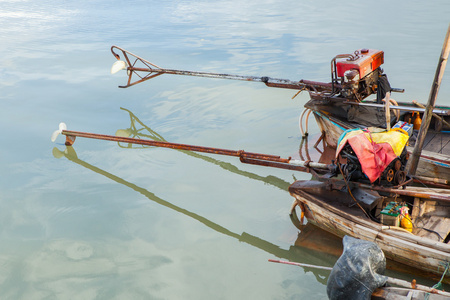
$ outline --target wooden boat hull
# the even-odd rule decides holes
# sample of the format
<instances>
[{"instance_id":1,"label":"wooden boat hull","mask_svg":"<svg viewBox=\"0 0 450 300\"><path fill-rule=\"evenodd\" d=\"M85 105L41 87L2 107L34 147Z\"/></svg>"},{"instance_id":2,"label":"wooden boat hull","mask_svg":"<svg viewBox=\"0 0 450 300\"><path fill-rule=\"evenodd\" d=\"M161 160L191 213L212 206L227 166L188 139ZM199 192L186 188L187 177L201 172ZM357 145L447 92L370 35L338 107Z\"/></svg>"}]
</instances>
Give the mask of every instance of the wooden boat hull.
<instances>
[{"instance_id":1,"label":"wooden boat hull","mask_svg":"<svg viewBox=\"0 0 450 300\"><path fill-rule=\"evenodd\" d=\"M436 178L444 180L447 180L447 183L441 183L450 187L450 183L448 181L450 178L450 156L445 154L424 150L423 149L416 173L417 176L426 177L432 179ZM344 122L337 118L335 118L323 112L318 111L314 111L314 115L317 123L321 131L325 133L325 140L329 147L337 148L339 138L345 130L355 128L355 127L348 123ZM413 147L407 147L408 152L412 153Z\"/></svg>"},{"instance_id":2,"label":"wooden boat hull","mask_svg":"<svg viewBox=\"0 0 450 300\"><path fill-rule=\"evenodd\" d=\"M302 210L308 222L337 236L342 237L346 235L365 240L376 242L384 252L387 258L395 261L433 274L442 275L445 266L450 260L450 245L422 238L403 231L388 229L383 225L362 217L349 213L344 206L340 207L336 206L336 199L328 199L311 194L298 187L299 180L289 187L290 194L295 198L295 204L302 208Z\"/></svg>"}]
</instances>

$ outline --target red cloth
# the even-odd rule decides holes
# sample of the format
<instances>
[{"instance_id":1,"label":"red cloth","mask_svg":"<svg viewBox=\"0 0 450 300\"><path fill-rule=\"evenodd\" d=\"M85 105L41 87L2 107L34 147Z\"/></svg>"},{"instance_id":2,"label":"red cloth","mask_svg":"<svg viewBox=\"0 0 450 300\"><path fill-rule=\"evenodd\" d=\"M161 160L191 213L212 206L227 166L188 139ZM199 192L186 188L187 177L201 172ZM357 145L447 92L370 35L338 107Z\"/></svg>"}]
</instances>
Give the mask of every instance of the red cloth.
<instances>
[{"instance_id":1,"label":"red cloth","mask_svg":"<svg viewBox=\"0 0 450 300\"><path fill-rule=\"evenodd\" d=\"M362 170L366 175L369 179L371 183L378 179L389 164L397 157L389 143L381 143L377 144L370 141L364 133L362 133L357 135L350 137L347 141L350 145L357 156L361 164Z\"/></svg>"}]
</instances>

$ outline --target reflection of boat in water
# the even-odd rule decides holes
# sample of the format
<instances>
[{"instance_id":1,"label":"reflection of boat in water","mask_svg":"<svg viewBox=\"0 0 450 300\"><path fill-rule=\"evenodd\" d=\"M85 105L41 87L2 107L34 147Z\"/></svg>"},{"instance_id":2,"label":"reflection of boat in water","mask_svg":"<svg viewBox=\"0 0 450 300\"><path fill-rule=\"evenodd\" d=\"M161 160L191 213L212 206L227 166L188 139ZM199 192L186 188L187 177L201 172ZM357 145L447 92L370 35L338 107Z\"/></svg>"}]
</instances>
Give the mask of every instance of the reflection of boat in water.
<instances>
[{"instance_id":1,"label":"reflection of boat in water","mask_svg":"<svg viewBox=\"0 0 450 300\"><path fill-rule=\"evenodd\" d=\"M233 232L222 226L202 216L175 205L157 196L153 193L147 190L99 168L79 159L73 147L69 146L64 151L54 148L53 155L58 158L64 157L73 162L95 172L129 188L143 195L152 201L196 220L215 231L228 236L262 250L276 257L296 262L320 264L328 266L332 266L338 257L340 240L326 232L310 225L306 225L304 230L300 232L296 241L289 249L283 249L279 246L250 234L244 232L240 234ZM304 272L312 272L318 281L326 286L329 271L318 270L311 268L304 268ZM326 251L322 251L327 244L330 248ZM329 238L333 239L333 244L329 244ZM331 253L330 249L335 249Z\"/></svg>"},{"instance_id":2,"label":"reflection of boat in water","mask_svg":"<svg viewBox=\"0 0 450 300\"><path fill-rule=\"evenodd\" d=\"M309 243L308 247L302 246L305 241L301 231L296 243L287 249L283 249L279 246L250 234L244 232L240 234L233 232L222 226L202 216L171 203L159 197L153 193L126 180L79 159L73 147L69 146L62 151L55 147L52 154L57 158L64 157L77 164L127 187L141 194L152 201L198 221L217 232L228 236L262 250L276 257L285 259L290 261L308 263L312 262L318 264L332 266L336 260L339 254L316 251L318 249L323 248L323 246L315 247L313 246L318 239L320 235L316 234L308 235ZM289 184L281 179L273 176L264 177L253 173L241 170L234 165L227 162L220 161L213 158L189 151L182 151L187 155L207 161L235 174L263 182L265 184L269 184L286 191ZM121 109L129 113L131 121L131 128L118 130L119 134L125 132L129 135L137 137L154 138L164 140L163 137L144 124L129 110ZM322 271L309 268L304 268L305 272L312 272L318 281L325 285L327 278L329 272ZM133 145L123 144L119 144L120 147L131 148ZM307 229L311 225L307 225L304 233L311 232ZM325 231L325 235L329 235ZM314 227L315 230L320 230Z\"/></svg>"},{"instance_id":3,"label":"reflection of boat in water","mask_svg":"<svg viewBox=\"0 0 450 300\"><path fill-rule=\"evenodd\" d=\"M289 250L285 250L273 244L246 233L238 234L230 231L223 227L200 216L172 204L160 198L148 191L107 172L78 159L77 155L72 147L67 147L65 151L60 151L55 148L54 153L56 157L64 156L70 160L96 172L130 188L144 195L151 200L195 219L218 232L225 234L263 250L276 256L282 258L297 262L312 262L316 264L332 266L342 251L341 239L340 239L309 224L302 226L297 241ZM182 152L207 161L236 174L264 182L278 187L284 189L289 184L279 179L264 177L248 172L242 171L229 163L222 162L213 158L188 151ZM120 132L139 137L165 139L145 125L133 114L130 111L123 109L129 113L131 122L131 128L117 131L120 135ZM321 153L321 159L333 153L326 147L322 153L308 151L302 146L307 146L307 140L303 140L300 148L299 155L315 159ZM305 268L305 271L312 271L315 275L318 281L325 284L327 276L326 272ZM121 147L130 148L132 144L119 144ZM399 270L405 271L405 268L400 267ZM135 127L138 123L140 128Z\"/></svg>"},{"instance_id":4,"label":"reflection of boat in water","mask_svg":"<svg viewBox=\"0 0 450 300\"><path fill-rule=\"evenodd\" d=\"M215 159L209 156L190 151L180 150L182 152L190 156L218 166L230 172L269 184L277 187L282 190L287 190L290 184L290 183L283 180L277 177L269 175L264 177L257 174L241 170L234 165L230 163ZM162 136L146 125L133 113L129 110L124 108L120 108L129 114L130 120L130 127L126 129L121 129L117 130L116 135L141 139L147 139L165 142L166 140ZM119 141L118 145L123 148L149 148L152 146L138 145L127 143L120 143Z\"/></svg>"}]
</instances>

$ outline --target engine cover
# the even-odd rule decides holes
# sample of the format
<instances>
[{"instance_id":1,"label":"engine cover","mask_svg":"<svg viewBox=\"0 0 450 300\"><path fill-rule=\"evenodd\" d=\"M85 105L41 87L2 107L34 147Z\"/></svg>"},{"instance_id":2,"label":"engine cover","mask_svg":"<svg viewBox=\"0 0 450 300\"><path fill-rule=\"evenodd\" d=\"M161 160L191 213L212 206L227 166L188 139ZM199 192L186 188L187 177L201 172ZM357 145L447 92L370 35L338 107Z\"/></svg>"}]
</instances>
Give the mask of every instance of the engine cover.
<instances>
[{"instance_id":1,"label":"engine cover","mask_svg":"<svg viewBox=\"0 0 450 300\"><path fill-rule=\"evenodd\" d=\"M355 51L355 53L346 58L339 58L336 62L336 69L338 77L344 77L346 71L355 70L359 73L359 78L361 79L368 75L379 67L384 63L384 52L380 50L368 49L362 49Z\"/></svg>"}]
</instances>

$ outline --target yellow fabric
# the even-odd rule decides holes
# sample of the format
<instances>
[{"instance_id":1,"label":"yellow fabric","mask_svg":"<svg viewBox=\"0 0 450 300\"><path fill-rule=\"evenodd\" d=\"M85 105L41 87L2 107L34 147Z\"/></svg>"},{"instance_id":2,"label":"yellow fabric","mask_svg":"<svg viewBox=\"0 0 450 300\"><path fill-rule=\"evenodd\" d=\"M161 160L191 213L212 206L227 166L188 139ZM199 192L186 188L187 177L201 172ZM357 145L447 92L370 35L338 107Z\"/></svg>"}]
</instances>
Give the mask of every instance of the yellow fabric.
<instances>
[{"instance_id":1,"label":"yellow fabric","mask_svg":"<svg viewBox=\"0 0 450 300\"><path fill-rule=\"evenodd\" d=\"M400 131L396 130L391 130L387 132L375 133L371 133L370 135L375 143L379 144L382 143L389 143L391 146L394 152L397 156L400 156L409 138L408 134L405 134ZM366 134L365 132L366 136L368 136L367 132Z\"/></svg>"}]
</instances>

